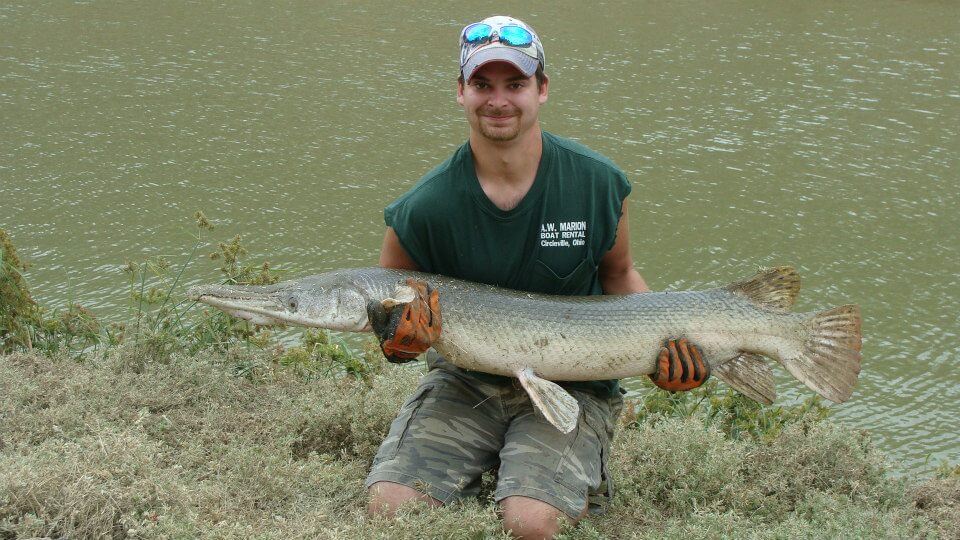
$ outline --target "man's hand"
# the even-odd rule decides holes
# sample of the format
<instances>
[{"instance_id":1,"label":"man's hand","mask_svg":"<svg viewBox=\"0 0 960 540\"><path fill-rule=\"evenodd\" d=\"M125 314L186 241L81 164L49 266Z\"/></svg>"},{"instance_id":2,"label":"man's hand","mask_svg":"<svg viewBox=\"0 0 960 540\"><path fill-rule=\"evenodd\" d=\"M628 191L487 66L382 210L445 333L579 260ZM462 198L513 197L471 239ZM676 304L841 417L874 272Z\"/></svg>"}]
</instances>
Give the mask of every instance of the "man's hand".
<instances>
[{"instance_id":1,"label":"man's hand","mask_svg":"<svg viewBox=\"0 0 960 540\"><path fill-rule=\"evenodd\" d=\"M659 354L656 371L648 376L658 387L672 392L689 390L699 387L709 378L711 370L709 364L703 361L701 350L695 345L688 342L685 338L666 340Z\"/></svg>"},{"instance_id":2,"label":"man's hand","mask_svg":"<svg viewBox=\"0 0 960 540\"><path fill-rule=\"evenodd\" d=\"M405 282L415 291L415 298L408 303L386 308L378 301L371 301L367 307L368 317L374 332L379 339L381 350L388 361L396 363L404 363L412 360L427 350L440 335L442 321L439 304L439 294L425 282L409 278Z\"/></svg>"}]
</instances>

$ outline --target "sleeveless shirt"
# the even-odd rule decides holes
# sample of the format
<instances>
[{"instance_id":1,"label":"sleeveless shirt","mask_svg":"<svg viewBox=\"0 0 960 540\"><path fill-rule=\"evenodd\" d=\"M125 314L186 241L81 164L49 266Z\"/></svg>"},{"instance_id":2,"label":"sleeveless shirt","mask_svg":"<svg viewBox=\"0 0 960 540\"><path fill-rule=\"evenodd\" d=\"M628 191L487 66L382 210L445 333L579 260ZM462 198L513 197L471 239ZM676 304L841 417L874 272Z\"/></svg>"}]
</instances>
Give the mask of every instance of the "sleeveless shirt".
<instances>
[{"instance_id":1,"label":"sleeveless shirt","mask_svg":"<svg viewBox=\"0 0 960 540\"><path fill-rule=\"evenodd\" d=\"M543 132L542 155L532 187L515 208L501 211L484 193L477 177L469 141L459 147L451 157L421 178L411 190L385 208L385 223L394 229L402 246L422 271L524 291L565 295L594 295L603 293L598 274L599 260L613 247L624 198L630 193L631 187L622 171L606 158L573 141ZM607 398L618 390L617 380L559 382L564 387L585 390ZM510 378L471 372L487 381L504 383Z\"/></svg>"}]
</instances>

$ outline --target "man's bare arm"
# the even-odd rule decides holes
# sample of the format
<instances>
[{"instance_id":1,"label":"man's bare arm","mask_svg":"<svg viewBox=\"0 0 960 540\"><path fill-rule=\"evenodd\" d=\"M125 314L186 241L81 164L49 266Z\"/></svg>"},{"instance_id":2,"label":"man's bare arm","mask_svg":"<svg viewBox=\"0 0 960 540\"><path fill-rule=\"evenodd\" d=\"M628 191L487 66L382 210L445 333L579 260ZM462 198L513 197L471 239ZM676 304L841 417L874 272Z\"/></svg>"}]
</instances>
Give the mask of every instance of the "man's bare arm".
<instances>
[{"instance_id":1,"label":"man's bare arm","mask_svg":"<svg viewBox=\"0 0 960 540\"><path fill-rule=\"evenodd\" d=\"M634 266L630 252L629 237L629 231L626 199L623 203L623 211L618 224L616 237L614 245L602 258L599 265L599 279L605 294L624 294L649 291L649 287Z\"/></svg>"},{"instance_id":2,"label":"man's bare arm","mask_svg":"<svg viewBox=\"0 0 960 540\"><path fill-rule=\"evenodd\" d=\"M657 369L649 378L660 388L673 392L690 390L700 386L711 376L710 364L703 359L701 348L681 336L665 340L657 361ZM629 250L629 236L626 203L624 203L623 213L618 224L617 235L614 246L602 259L599 267L600 279L605 294L625 294L635 292L647 292L649 289L640 274L635 270Z\"/></svg>"},{"instance_id":3,"label":"man's bare arm","mask_svg":"<svg viewBox=\"0 0 960 540\"><path fill-rule=\"evenodd\" d=\"M379 262L379 266L386 268L390 268L415 271L419 270L417 265L402 246L396 233L392 227L387 227L382 246Z\"/></svg>"}]
</instances>

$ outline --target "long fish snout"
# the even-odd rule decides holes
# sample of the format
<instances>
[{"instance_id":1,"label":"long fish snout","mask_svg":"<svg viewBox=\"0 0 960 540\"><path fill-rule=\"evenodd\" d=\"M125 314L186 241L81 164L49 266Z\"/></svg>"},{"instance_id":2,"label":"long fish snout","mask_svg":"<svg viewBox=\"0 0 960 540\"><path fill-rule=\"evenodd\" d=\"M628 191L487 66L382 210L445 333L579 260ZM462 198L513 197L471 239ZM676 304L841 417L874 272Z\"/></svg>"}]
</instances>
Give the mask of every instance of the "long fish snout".
<instances>
[{"instance_id":1,"label":"long fish snout","mask_svg":"<svg viewBox=\"0 0 960 540\"><path fill-rule=\"evenodd\" d=\"M363 298L360 292L352 288L330 288L309 283L288 282L269 286L244 286L214 285L196 286L189 289L187 295L191 299L219 309L230 315L261 325L282 325L289 324L349 331L363 331L369 328Z\"/></svg>"},{"instance_id":2,"label":"long fish snout","mask_svg":"<svg viewBox=\"0 0 960 540\"><path fill-rule=\"evenodd\" d=\"M233 316L263 325L283 324L287 309L285 287L271 286L200 285L192 287L187 291L187 298L217 308Z\"/></svg>"}]
</instances>

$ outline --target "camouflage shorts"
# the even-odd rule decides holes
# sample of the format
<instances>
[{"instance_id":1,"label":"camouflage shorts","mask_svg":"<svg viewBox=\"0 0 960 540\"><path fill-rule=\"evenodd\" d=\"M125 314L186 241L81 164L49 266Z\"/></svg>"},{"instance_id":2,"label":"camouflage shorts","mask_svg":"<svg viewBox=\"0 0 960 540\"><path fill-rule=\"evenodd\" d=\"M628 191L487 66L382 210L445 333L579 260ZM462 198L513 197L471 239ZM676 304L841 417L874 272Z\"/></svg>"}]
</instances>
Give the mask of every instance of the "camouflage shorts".
<instances>
[{"instance_id":1,"label":"camouflage shorts","mask_svg":"<svg viewBox=\"0 0 960 540\"><path fill-rule=\"evenodd\" d=\"M448 363L431 351L427 360L431 368L414 393L402 406L376 456L366 482L367 487L378 481L389 481L415 488L446 504L479 493L481 473L498 468L498 478L494 497L497 502L511 496L524 496L546 502L576 519L588 505L591 512L601 512L611 497L613 487L606 467L614 424L622 406L622 398L600 399L587 392L571 391L582 407L578 426L570 434L563 434L545 420L533 407L527 395L518 382L499 385L485 382Z\"/></svg>"}]
</instances>

